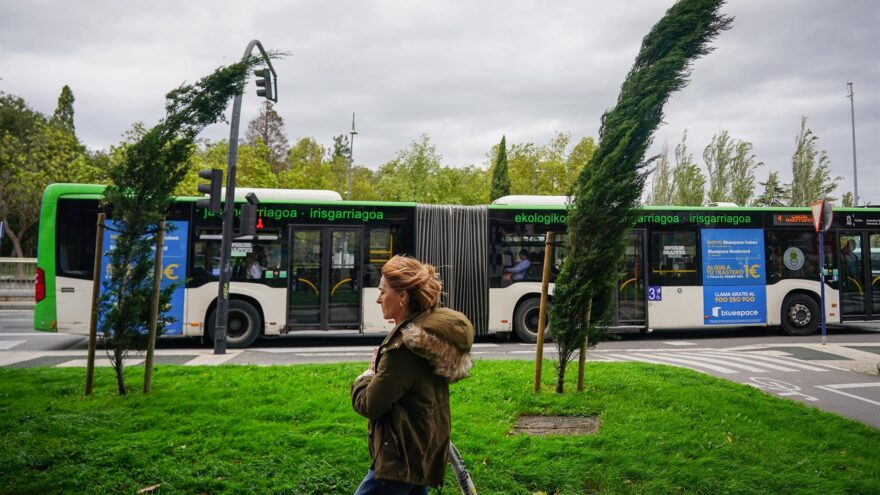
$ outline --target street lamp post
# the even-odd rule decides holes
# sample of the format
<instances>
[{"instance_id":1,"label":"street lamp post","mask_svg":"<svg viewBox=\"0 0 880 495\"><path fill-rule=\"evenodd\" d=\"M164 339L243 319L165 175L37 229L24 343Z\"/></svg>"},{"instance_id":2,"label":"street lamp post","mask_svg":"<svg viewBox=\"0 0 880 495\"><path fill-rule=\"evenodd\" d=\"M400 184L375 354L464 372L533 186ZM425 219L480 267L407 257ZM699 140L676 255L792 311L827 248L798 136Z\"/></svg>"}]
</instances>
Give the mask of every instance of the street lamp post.
<instances>
[{"instance_id":1,"label":"street lamp post","mask_svg":"<svg viewBox=\"0 0 880 495\"><path fill-rule=\"evenodd\" d=\"M851 102L851 115L852 131L853 153L854 184L854 206L858 206L859 204L857 171L856 150L856 142L854 118L854 101L853 82L848 82L847 86L849 93L847 96Z\"/></svg>"},{"instance_id":2,"label":"street lamp post","mask_svg":"<svg viewBox=\"0 0 880 495\"><path fill-rule=\"evenodd\" d=\"M350 200L351 190L352 177L353 155L354 138L357 133L355 126L355 113L353 113L352 120L352 127L350 133L350 148L348 170L346 200Z\"/></svg>"},{"instance_id":3,"label":"street lamp post","mask_svg":"<svg viewBox=\"0 0 880 495\"><path fill-rule=\"evenodd\" d=\"M229 288L231 276L231 246L233 238L233 227L235 203L235 190L239 127L241 111L242 93L238 93L234 98L232 116L230 122L230 133L227 172L225 203L223 207L223 219L218 296L214 330L214 354L225 354L229 303ZM247 46L242 60L247 60L256 46L272 74L258 71L258 76L264 77L262 94L258 89L258 95L277 102L277 74L272 66L270 58L258 40L251 40Z\"/></svg>"}]
</instances>

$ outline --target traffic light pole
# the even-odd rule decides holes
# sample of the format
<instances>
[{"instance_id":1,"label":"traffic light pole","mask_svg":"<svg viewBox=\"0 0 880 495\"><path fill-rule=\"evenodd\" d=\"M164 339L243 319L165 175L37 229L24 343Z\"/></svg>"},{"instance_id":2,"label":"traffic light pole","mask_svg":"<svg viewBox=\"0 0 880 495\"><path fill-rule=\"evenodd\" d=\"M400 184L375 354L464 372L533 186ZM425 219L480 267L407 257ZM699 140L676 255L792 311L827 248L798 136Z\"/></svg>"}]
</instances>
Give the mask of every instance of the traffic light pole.
<instances>
[{"instance_id":1,"label":"traffic light pole","mask_svg":"<svg viewBox=\"0 0 880 495\"><path fill-rule=\"evenodd\" d=\"M241 111L242 94L238 93L234 98L232 115L230 122L230 131L225 202L223 206L223 220L220 262L220 270L218 296L215 312L214 343L214 354L225 354L226 348L226 337L228 322L229 296L231 273L231 248L233 237L233 229L235 202L235 190L239 127ZM252 40L248 44L243 56L243 60L247 60L251 55L254 47L258 47L273 76L275 72L268 55L258 40Z\"/></svg>"}]
</instances>

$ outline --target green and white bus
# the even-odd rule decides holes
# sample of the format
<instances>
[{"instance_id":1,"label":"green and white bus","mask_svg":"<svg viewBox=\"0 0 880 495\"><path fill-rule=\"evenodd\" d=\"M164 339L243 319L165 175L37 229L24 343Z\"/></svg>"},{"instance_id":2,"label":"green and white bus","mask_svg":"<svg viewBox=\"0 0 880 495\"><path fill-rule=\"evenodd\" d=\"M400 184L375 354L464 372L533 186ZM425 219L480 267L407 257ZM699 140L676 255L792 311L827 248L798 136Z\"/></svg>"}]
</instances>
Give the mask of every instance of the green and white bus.
<instances>
[{"instance_id":1,"label":"green and white bus","mask_svg":"<svg viewBox=\"0 0 880 495\"><path fill-rule=\"evenodd\" d=\"M438 267L445 284L444 303L466 313L474 322L477 335L515 335L526 341L535 341L546 231L557 233L550 276L554 277L565 257L566 197L507 196L487 206L426 205L411 203L344 201L333 191L238 189L238 196L254 191L260 199L257 235L234 240L228 346L247 347L259 337L332 330L382 334L393 328L376 305L380 268L394 254L411 254ZM819 319L819 248L808 208L645 207L637 225L628 233L620 277L614 291L613 326L643 330L753 326L782 327L787 334L815 333ZM39 229L35 329L84 335L89 325L97 214L104 185L53 184L44 192ZM173 299L167 336L197 337L212 334L219 268L221 219L196 206L196 198L178 198L166 217L177 229L167 237L162 278L185 282ZM880 319L880 208L838 209L826 245L826 313L829 323ZM522 259L529 267L514 278L505 272ZM109 235L104 250L113 244Z\"/></svg>"}]
</instances>

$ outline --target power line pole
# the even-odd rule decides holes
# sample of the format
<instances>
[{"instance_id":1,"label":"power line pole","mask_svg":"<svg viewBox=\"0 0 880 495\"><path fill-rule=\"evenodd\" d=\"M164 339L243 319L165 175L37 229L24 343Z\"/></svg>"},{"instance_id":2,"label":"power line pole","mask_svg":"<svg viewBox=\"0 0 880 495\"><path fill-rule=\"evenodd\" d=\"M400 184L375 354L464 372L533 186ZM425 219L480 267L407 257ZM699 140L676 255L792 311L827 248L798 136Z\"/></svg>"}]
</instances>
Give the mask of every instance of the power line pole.
<instances>
[{"instance_id":1,"label":"power line pole","mask_svg":"<svg viewBox=\"0 0 880 495\"><path fill-rule=\"evenodd\" d=\"M346 200L350 200L351 189L352 175L353 157L353 153L354 139L357 134L355 127L355 113L353 113L352 118L352 127L350 133L350 147L348 172L347 185Z\"/></svg>"},{"instance_id":2,"label":"power line pole","mask_svg":"<svg viewBox=\"0 0 880 495\"><path fill-rule=\"evenodd\" d=\"M856 142L854 118L854 101L853 82L848 82L847 86L849 93L847 96L851 102L851 115L852 131L853 153L854 184L854 206L858 206L859 204L858 182L857 175L856 146Z\"/></svg>"}]
</instances>

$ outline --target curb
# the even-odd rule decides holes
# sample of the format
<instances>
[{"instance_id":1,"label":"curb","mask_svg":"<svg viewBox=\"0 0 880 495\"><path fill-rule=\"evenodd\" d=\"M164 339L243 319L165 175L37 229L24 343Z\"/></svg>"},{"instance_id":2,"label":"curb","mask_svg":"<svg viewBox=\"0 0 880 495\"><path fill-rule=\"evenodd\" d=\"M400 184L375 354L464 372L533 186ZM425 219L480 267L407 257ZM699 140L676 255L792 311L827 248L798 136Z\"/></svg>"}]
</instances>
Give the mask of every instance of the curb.
<instances>
[{"instance_id":1,"label":"curb","mask_svg":"<svg viewBox=\"0 0 880 495\"><path fill-rule=\"evenodd\" d=\"M32 303L4 302L0 302L0 311L5 310L34 310L36 304Z\"/></svg>"}]
</instances>

